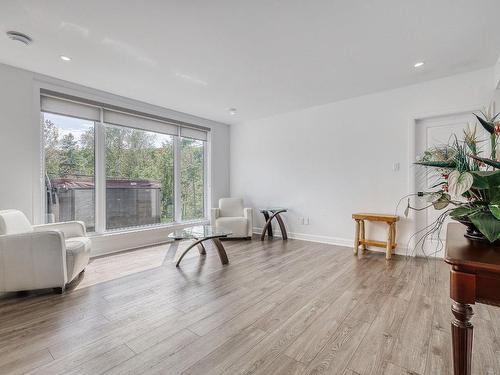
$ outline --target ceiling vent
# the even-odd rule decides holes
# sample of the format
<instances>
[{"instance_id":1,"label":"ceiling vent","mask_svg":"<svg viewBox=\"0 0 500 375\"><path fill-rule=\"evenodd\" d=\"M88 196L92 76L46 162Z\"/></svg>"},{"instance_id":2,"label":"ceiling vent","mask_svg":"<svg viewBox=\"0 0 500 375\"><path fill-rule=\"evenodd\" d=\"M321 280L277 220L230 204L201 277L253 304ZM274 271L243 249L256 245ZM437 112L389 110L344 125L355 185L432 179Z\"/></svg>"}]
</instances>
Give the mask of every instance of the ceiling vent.
<instances>
[{"instance_id":1,"label":"ceiling vent","mask_svg":"<svg viewBox=\"0 0 500 375\"><path fill-rule=\"evenodd\" d=\"M12 40L20 42L24 44L25 45L29 45L33 42L32 38L25 34L15 31L9 31L5 34Z\"/></svg>"}]
</instances>

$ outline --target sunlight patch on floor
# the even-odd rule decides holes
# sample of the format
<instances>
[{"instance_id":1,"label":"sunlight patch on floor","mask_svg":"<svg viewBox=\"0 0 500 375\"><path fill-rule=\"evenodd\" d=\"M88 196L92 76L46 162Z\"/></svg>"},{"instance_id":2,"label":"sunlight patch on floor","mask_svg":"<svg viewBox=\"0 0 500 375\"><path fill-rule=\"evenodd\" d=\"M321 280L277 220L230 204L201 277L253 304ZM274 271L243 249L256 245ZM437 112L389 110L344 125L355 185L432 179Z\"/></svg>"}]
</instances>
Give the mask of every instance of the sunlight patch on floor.
<instances>
[{"instance_id":1,"label":"sunlight patch on floor","mask_svg":"<svg viewBox=\"0 0 500 375\"><path fill-rule=\"evenodd\" d=\"M75 286L75 290L82 289L94 285L121 278L129 275L164 266L171 267L176 267L172 259L165 259L172 245L177 248L177 254L189 246L190 241L176 242L178 243L167 244L114 254L91 259L80 282ZM198 250L194 249L185 256L184 260L199 255Z\"/></svg>"}]
</instances>

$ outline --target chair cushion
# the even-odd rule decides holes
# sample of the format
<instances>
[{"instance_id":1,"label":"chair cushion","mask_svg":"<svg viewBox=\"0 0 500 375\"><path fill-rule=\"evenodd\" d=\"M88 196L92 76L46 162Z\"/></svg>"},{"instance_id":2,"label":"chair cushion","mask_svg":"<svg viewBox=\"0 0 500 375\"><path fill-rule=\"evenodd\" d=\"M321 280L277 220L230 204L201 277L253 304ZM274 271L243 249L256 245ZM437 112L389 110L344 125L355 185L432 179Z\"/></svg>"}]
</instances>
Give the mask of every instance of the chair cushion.
<instances>
[{"instance_id":1,"label":"chair cushion","mask_svg":"<svg viewBox=\"0 0 500 375\"><path fill-rule=\"evenodd\" d=\"M220 217L243 217L243 200L240 198L221 198L219 201Z\"/></svg>"},{"instance_id":2,"label":"chair cushion","mask_svg":"<svg viewBox=\"0 0 500 375\"><path fill-rule=\"evenodd\" d=\"M66 248L66 255L67 273L68 283L72 280L87 266L90 257L91 243L90 239L86 237L74 237L65 240Z\"/></svg>"},{"instance_id":3,"label":"chair cushion","mask_svg":"<svg viewBox=\"0 0 500 375\"><path fill-rule=\"evenodd\" d=\"M225 229L232 232L232 235L228 237L248 237L248 222L247 218L243 217L220 217L216 219L216 227Z\"/></svg>"},{"instance_id":4,"label":"chair cushion","mask_svg":"<svg viewBox=\"0 0 500 375\"><path fill-rule=\"evenodd\" d=\"M0 235L6 235L24 233L32 232L33 228L23 212L16 210L10 209L12 210L6 210L0 211Z\"/></svg>"}]
</instances>

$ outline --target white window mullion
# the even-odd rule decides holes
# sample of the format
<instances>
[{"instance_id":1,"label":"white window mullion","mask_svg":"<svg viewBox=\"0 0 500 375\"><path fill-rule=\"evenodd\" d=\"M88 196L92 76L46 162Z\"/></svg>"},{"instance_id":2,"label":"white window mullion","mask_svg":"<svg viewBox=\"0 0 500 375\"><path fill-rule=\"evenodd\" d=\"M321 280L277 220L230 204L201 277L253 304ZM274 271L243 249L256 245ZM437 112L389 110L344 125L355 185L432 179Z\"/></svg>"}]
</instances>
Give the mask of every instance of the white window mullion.
<instances>
[{"instance_id":1,"label":"white window mullion","mask_svg":"<svg viewBox=\"0 0 500 375\"><path fill-rule=\"evenodd\" d=\"M103 233L106 229L106 171L105 138L105 132L103 120L103 112L101 108L101 120L99 123L95 122L95 195L96 207L95 224L97 233Z\"/></svg>"},{"instance_id":2,"label":"white window mullion","mask_svg":"<svg viewBox=\"0 0 500 375\"><path fill-rule=\"evenodd\" d=\"M204 144L204 158L203 162L204 166L204 174L203 172L204 182L203 186L204 194L204 218L209 220L209 212L211 205L211 177L210 166L211 164L209 148L211 146L210 137Z\"/></svg>"},{"instance_id":3,"label":"white window mullion","mask_svg":"<svg viewBox=\"0 0 500 375\"><path fill-rule=\"evenodd\" d=\"M174 136L174 192L175 222L182 222L182 213L181 190L181 157L180 136Z\"/></svg>"}]
</instances>

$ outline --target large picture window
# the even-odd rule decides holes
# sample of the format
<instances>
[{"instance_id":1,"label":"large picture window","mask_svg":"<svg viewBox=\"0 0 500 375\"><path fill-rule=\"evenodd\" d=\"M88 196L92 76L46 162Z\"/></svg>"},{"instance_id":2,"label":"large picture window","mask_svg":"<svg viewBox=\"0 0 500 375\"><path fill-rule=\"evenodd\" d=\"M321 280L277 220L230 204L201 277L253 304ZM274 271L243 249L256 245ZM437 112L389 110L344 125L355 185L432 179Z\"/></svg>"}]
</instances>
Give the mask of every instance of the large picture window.
<instances>
[{"instance_id":1,"label":"large picture window","mask_svg":"<svg viewBox=\"0 0 500 375\"><path fill-rule=\"evenodd\" d=\"M181 143L181 187L182 209L182 220L192 220L202 218L204 215L204 167L205 163L204 150L204 142L202 141L185 138L181 138L180 145Z\"/></svg>"},{"instance_id":2,"label":"large picture window","mask_svg":"<svg viewBox=\"0 0 500 375\"><path fill-rule=\"evenodd\" d=\"M45 172L46 222L54 222L76 220L84 221L89 232L95 231L95 169L94 122L82 119L46 113L42 113L42 126L44 138Z\"/></svg>"},{"instance_id":3,"label":"large picture window","mask_svg":"<svg viewBox=\"0 0 500 375\"><path fill-rule=\"evenodd\" d=\"M175 222L174 199L174 145L172 136L134 129L112 126L105 126L106 151L106 229L113 229L152 224Z\"/></svg>"},{"instance_id":4,"label":"large picture window","mask_svg":"<svg viewBox=\"0 0 500 375\"><path fill-rule=\"evenodd\" d=\"M188 126L167 120L150 117L94 104L81 103L70 99L42 95L41 101L44 160L43 170L45 175L45 222L79 220L84 221L89 232L100 232L112 230L125 230L129 228L206 219L206 197L207 129Z\"/></svg>"}]
</instances>

